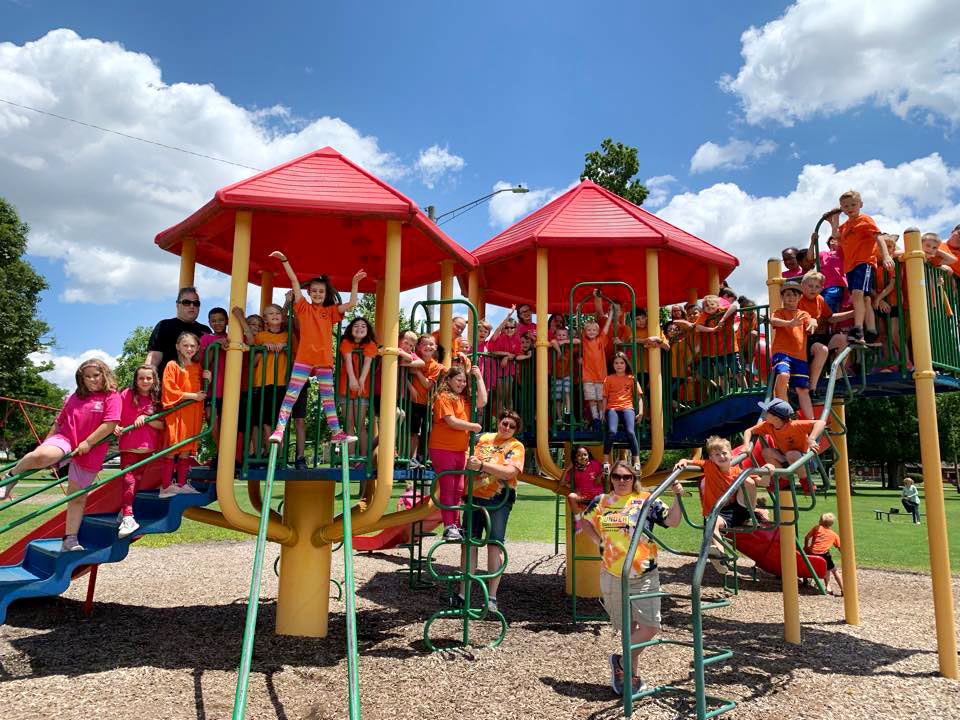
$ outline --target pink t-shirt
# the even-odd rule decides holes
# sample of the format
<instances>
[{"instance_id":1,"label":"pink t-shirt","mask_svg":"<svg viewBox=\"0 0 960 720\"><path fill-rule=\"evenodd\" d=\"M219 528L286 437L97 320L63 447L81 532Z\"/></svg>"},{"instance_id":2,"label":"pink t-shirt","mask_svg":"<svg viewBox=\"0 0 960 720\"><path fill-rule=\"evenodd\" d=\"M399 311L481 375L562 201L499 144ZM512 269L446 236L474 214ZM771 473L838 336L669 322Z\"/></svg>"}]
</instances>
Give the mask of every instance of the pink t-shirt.
<instances>
[{"instance_id":1,"label":"pink t-shirt","mask_svg":"<svg viewBox=\"0 0 960 720\"><path fill-rule=\"evenodd\" d=\"M591 460L583 470L579 470L574 466L572 471L573 477L573 491L577 493L583 501L589 502L595 497L604 492L604 485L602 475L602 465L596 460Z\"/></svg>"},{"instance_id":2,"label":"pink t-shirt","mask_svg":"<svg viewBox=\"0 0 960 720\"><path fill-rule=\"evenodd\" d=\"M839 287L848 287L846 277L843 271L843 259L842 250L832 251L826 250L820 253L820 263L821 271L824 276L824 288Z\"/></svg>"},{"instance_id":3,"label":"pink t-shirt","mask_svg":"<svg viewBox=\"0 0 960 720\"><path fill-rule=\"evenodd\" d=\"M95 393L84 399L79 398L75 393L70 395L56 419L59 434L67 439L73 449L86 439L104 422L120 421L120 396L116 391ZM97 472L101 469L109 447L109 442L105 442L90 450L86 455L72 457L71 461L76 463L79 467L92 472Z\"/></svg>"},{"instance_id":4,"label":"pink t-shirt","mask_svg":"<svg viewBox=\"0 0 960 720\"><path fill-rule=\"evenodd\" d=\"M514 335L518 339L522 337L525 333L529 333L532 339L536 339L537 329L537 324L533 322L529 323L529 324L518 321L517 329Z\"/></svg>"},{"instance_id":5,"label":"pink t-shirt","mask_svg":"<svg viewBox=\"0 0 960 720\"><path fill-rule=\"evenodd\" d=\"M225 362L227 353L225 349L221 348L217 355L216 377L215 398L222 398L225 370ZM206 334L201 337L200 342L200 359L201 365L204 361L205 351L209 346L222 339L226 339L227 335ZM211 355L216 351L211 350ZM209 368L212 372L214 368Z\"/></svg>"},{"instance_id":6,"label":"pink t-shirt","mask_svg":"<svg viewBox=\"0 0 960 720\"><path fill-rule=\"evenodd\" d=\"M153 402L149 396L144 396L127 387L120 394L120 427L127 427L133 424L137 417L144 415L149 416L154 414L160 410ZM140 451L157 451L160 446L160 431L146 424L138 429L134 429L121 436L118 443L120 450L133 452Z\"/></svg>"},{"instance_id":7,"label":"pink t-shirt","mask_svg":"<svg viewBox=\"0 0 960 720\"><path fill-rule=\"evenodd\" d=\"M803 269L799 267L793 270L783 270L781 277L786 278L792 278L801 276L803 273Z\"/></svg>"},{"instance_id":8,"label":"pink t-shirt","mask_svg":"<svg viewBox=\"0 0 960 720\"><path fill-rule=\"evenodd\" d=\"M507 352L513 355L517 355L521 354L522 350L520 341L519 332L514 332L512 338L502 331L495 341L487 343L488 352ZM515 374L515 361L509 360L506 368L501 367L502 357L494 358L497 375L511 377Z\"/></svg>"}]
</instances>

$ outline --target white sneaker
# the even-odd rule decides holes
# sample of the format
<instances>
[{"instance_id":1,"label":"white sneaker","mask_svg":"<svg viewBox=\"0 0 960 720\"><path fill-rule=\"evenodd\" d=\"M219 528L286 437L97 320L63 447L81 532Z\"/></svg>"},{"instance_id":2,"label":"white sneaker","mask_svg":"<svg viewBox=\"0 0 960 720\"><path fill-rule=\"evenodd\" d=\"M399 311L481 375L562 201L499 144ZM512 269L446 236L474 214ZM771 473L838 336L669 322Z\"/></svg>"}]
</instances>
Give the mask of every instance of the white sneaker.
<instances>
[{"instance_id":1,"label":"white sneaker","mask_svg":"<svg viewBox=\"0 0 960 720\"><path fill-rule=\"evenodd\" d=\"M130 516L125 516L122 521L118 530L118 538L123 539L134 533L140 527L132 515Z\"/></svg>"},{"instance_id":2,"label":"white sneaker","mask_svg":"<svg viewBox=\"0 0 960 720\"><path fill-rule=\"evenodd\" d=\"M463 541L463 537L459 528L454 525L449 525L444 528L443 539L448 541L461 542Z\"/></svg>"},{"instance_id":3,"label":"white sneaker","mask_svg":"<svg viewBox=\"0 0 960 720\"><path fill-rule=\"evenodd\" d=\"M61 547L61 552L85 551L85 549L77 540L76 536L68 536L64 540Z\"/></svg>"},{"instance_id":4,"label":"white sneaker","mask_svg":"<svg viewBox=\"0 0 960 720\"><path fill-rule=\"evenodd\" d=\"M163 499L172 497L180 493L179 487L176 483L172 483L171 485L166 488L162 488L159 493L159 498Z\"/></svg>"},{"instance_id":5,"label":"white sneaker","mask_svg":"<svg viewBox=\"0 0 960 720\"><path fill-rule=\"evenodd\" d=\"M178 493L183 494L199 494L201 493L188 482L183 485L179 485Z\"/></svg>"},{"instance_id":6,"label":"white sneaker","mask_svg":"<svg viewBox=\"0 0 960 720\"><path fill-rule=\"evenodd\" d=\"M642 464L638 463L634 463L633 467L634 471L637 475L641 475L642 473L643 468Z\"/></svg>"},{"instance_id":7,"label":"white sneaker","mask_svg":"<svg viewBox=\"0 0 960 720\"><path fill-rule=\"evenodd\" d=\"M602 469L604 475L609 475L611 468L611 467L610 463L604 463Z\"/></svg>"}]
</instances>

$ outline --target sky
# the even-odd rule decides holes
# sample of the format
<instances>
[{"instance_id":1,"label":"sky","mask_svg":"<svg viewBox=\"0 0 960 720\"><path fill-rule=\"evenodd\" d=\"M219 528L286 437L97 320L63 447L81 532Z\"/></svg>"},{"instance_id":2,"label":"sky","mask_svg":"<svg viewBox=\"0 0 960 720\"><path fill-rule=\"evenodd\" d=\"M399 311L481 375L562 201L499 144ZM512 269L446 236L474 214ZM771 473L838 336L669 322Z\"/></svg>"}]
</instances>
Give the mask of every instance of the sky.
<instances>
[{"instance_id":1,"label":"sky","mask_svg":"<svg viewBox=\"0 0 960 720\"><path fill-rule=\"evenodd\" d=\"M262 4L238 2L91 3L0 0L0 99L262 170L329 144L419 203L443 213L509 184L531 188L525 196L506 193L442 226L445 232L471 250L579 181L585 155L607 137L639 148L640 177L652 192L643 207L739 257L741 265L728 280L737 291L763 299L766 259L788 245L805 245L818 216L847 188L860 189L866 209L886 231L899 232L912 224L941 234L960 222L960 3L888 0L707 3L551 2L276 3L266 15ZM31 226L27 258L50 282L39 310L51 327L50 379L68 387L77 363L92 355L113 359L133 326L173 316L179 259L156 248L153 237L209 200L216 189L254 173L248 169L143 143L0 102L0 192ZM198 268L197 282L205 307L226 304L227 277Z\"/></svg>"}]
</instances>

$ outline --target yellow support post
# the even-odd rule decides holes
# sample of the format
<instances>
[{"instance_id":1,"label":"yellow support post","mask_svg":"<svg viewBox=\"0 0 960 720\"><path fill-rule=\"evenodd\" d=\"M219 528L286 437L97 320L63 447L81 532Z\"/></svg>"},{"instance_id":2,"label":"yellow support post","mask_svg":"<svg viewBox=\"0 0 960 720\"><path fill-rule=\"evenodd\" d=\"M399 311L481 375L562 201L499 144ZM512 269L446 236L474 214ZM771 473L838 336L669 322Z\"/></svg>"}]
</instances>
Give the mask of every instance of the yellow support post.
<instances>
[{"instance_id":1,"label":"yellow support post","mask_svg":"<svg viewBox=\"0 0 960 720\"><path fill-rule=\"evenodd\" d=\"M394 452L385 450L394 448L396 441L396 424L398 361L396 348L388 345L381 350L381 393L379 430L379 447L383 450L378 453L377 478L367 480L375 484L366 509L353 509L352 526L354 534L364 534L382 518L390 500L394 474ZM395 339L399 334L399 311L402 222L390 219L387 223L387 232L385 256L385 277L383 281L383 310L384 338ZM344 535L342 516L327 523L313 534L313 543L317 546L342 540Z\"/></svg>"},{"instance_id":2,"label":"yellow support post","mask_svg":"<svg viewBox=\"0 0 960 720\"><path fill-rule=\"evenodd\" d=\"M484 319L486 314L486 292L481 289L478 292L478 298L476 306L477 312L479 318Z\"/></svg>"},{"instance_id":3,"label":"yellow support post","mask_svg":"<svg viewBox=\"0 0 960 720\"><path fill-rule=\"evenodd\" d=\"M845 424L845 408L842 402L835 402L833 406L834 412L831 416L831 428L834 432L833 440L838 456L834 465L834 480L836 491L838 523L841 540L841 553L845 623L852 625L859 625L859 601L856 558L852 512L852 506L847 437L842 431Z\"/></svg>"},{"instance_id":4,"label":"yellow support post","mask_svg":"<svg viewBox=\"0 0 960 720\"><path fill-rule=\"evenodd\" d=\"M439 343L445 350L443 365L449 369L453 358L452 348L452 328L453 306L449 304L440 305L439 320L440 324L439 331ZM452 260L443 260L441 264L440 296L442 300L453 299L453 268L454 264Z\"/></svg>"},{"instance_id":5,"label":"yellow support post","mask_svg":"<svg viewBox=\"0 0 960 720\"><path fill-rule=\"evenodd\" d=\"M923 474L924 493L927 506L927 522L940 674L954 680L959 679L955 620L944 499L942 471L936 410L934 382L936 374L933 369L928 320L929 312L924 274L924 257L920 242L920 230L909 227L904 233L906 252L900 260L906 264L911 329L915 370L914 374Z\"/></svg>"},{"instance_id":6,"label":"yellow support post","mask_svg":"<svg viewBox=\"0 0 960 720\"><path fill-rule=\"evenodd\" d=\"M260 301L260 314L262 315L267 305L273 303L274 275L273 271L261 271Z\"/></svg>"},{"instance_id":7,"label":"yellow support post","mask_svg":"<svg viewBox=\"0 0 960 720\"><path fill-rule=\"evenodd\" d=\"M784 637L787 642L797 644L801 643L801 633L800 629L798 580L796 562L796 527L792 526L780 526L780 551L784 616ZM783 281L780 271L780 262L776 259L770 259L767 266L768 276L768 290L770 310L771 314L782 306L780 292ZM779 499L783 522L791 522L796 515L790 491L779 491ZM711 284L715 277L716 266L711 266ZM768 341L768 348L772 343L772 337Z\"/></svg>"},{"instance_id":8,"label":"yellow support post","mask_svg":"<svg viewBox=\"0 0 960 720\"><path fill-rule=\"evenodd\" d=\"M256 535L259 527L259 517L244 511L238 505L234 490L234 460L236 452L239 414L242 352L243 346L239 323L229 323L228 328L228 346L225 365L223 393L223 409L220 421L219 462L216 475L217 497L224 518L236 529ZM232 255L230 306L245 307L249 273L249 259L252 219L251 211L237 211L235 218L235 231ZM296 531L272 518L269 522L267 536L271 541L285 543L296 543ZM206 516L214 521L219 512L203 508L207 512L195 514L195 518L201 520Z\"/></svg>"},{"instance_id":9,"label":"yellow support post","mask_svg":"<svg viewBox=\"0 0 960 720\"><path fill-rule=\"evenodd\" d=\"M651 453L643 468L643 475L646 476L657 471L662 460L664 451L664 431L662 397L661 351L659 347L647 348L647 365L649 376L648 414L651 430ZM657 249L646 249L646 282L648 334L660 332L659 271Z\"/></svg>"},{"instance_id":10,"label":"yellow support post","mask_svg":"<svg viewBox=\"0 0 960 720\"><path fill-rule=\"evenodd\" d=\"M323 637L327 636L331 569L331 544L325 544L317 548L311 542L311 536L318 529L331 521L333 515L335 482L295 481L285 482L283 515L285 522L299 530L297 544L281 547L280 571L277 601L276 634L306 637Z\"/></svg>"},{"instance_id":11,"label":"yellow support post","mask_svg":"<svg viewBox=\"0 0 960 720\"><path fill-rule=\"evenodd\" d=\"M549 320L548 285L548 248L538 248L536 260L537 283L536 298L537 332L536 349L536 423L537 461L540 469L550 477L559 480L562 475L562 469L558 467L551 456L549 444L549 392L550 386L548 374L548 324Z\"/></svg>"},{"instance_id":12,"label":"yellow support post","mask_svg":"<svg viewBox=\"0 0 960 720\"><path fill-rule=\"evenodd\" d=\"M715 295L719 293L720 289L719 266L710 264L712 265L708 265L708 288L709 294L713 294Z\"/></svg>"},{"instance_id":13,"label":"yellow support post","mask_svg":"<svg viewBox=\"0 0 960 720\"><path fill-rule=\"evenodd\" d=\"M196 243L196 238L192 237L183 238L181 245L179 288L195 286Z\"/></svg>"}]
</instances>

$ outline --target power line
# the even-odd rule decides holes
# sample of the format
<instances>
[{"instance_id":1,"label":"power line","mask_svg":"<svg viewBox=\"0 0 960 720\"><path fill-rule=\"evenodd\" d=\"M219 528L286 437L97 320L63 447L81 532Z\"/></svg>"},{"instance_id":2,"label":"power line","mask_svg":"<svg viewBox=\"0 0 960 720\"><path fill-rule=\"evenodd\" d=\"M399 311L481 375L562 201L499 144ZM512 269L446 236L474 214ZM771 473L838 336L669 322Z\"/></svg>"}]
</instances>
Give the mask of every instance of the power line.
<instances>
[{"instance_id":1,"label":"power line","mask_svg":"<svg viewBox=\"0 0 960 720\"><path fill-rule=\"evenodd\" d=\"M176 151L198 157L254 171L261 172L262 169L227 160L156 141L143 138L57 114L0 98L0 102L16 107L87 127L129 139Z\"/></svg>"}]
</instances>

